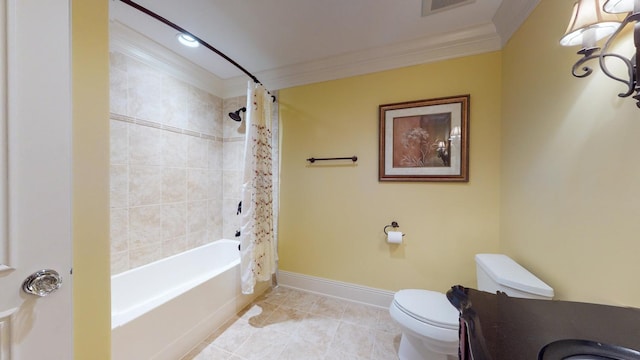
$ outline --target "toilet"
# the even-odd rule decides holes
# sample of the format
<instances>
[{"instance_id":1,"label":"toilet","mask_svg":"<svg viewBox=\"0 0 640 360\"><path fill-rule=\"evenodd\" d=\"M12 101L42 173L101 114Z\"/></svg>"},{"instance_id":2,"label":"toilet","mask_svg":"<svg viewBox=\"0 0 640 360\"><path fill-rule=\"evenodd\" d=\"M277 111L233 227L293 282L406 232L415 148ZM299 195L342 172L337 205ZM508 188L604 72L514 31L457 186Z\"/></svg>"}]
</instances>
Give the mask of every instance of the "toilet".
<instances>
[{"instance_id":1,"label":"toilet","mask_svg":"<svg viewBox=\"0 0 640 360\"><path fill-rule=\"evenodd\" d=\"M398 355L400 360L451 360L458 359L458 335L459 313L449 302L444 293L420 289L406 289L396 292L389 310L391 316L400 326L402 333ZM494 293L501 291L512 297L551 300L554 294L553 289L506 255L498 254L477 254L475 258L477 283L478 290Z\"/></svg>"}]
</instances>

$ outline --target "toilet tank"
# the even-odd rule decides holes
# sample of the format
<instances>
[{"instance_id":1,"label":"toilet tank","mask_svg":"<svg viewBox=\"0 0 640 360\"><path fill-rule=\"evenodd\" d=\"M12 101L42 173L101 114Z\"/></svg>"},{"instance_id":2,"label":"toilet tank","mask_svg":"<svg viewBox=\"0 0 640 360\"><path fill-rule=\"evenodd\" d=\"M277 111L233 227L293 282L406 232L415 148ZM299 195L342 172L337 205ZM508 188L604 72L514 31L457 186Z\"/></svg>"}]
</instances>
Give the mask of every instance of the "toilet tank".
<instances>
[{"instance_id":1,"label":"toilet tank","mask_svg":"<svg viewBox=\"0 0 640 360\"><path fill-rule=\"evenodd\" d=\"M494 293L501 291L512 297L539 299L552 299L554 295L553 289L523 267L507 256L502 254L477 254L475 257L476 262L477 284L479 290Z\"/></svg>"}]
</instances>

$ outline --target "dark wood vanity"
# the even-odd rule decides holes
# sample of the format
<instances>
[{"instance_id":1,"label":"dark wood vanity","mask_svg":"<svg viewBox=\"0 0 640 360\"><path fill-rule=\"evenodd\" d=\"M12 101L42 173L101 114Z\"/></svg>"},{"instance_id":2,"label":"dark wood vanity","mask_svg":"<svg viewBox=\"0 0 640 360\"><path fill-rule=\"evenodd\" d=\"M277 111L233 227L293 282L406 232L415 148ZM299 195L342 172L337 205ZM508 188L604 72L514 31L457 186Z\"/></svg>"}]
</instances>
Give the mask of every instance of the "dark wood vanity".
<instances>
[{"instance_id":1,"label":"dark wood vanity","mask_svg":"<svg viewBox=\"0 0 640 360\"><path fill-rule=\"evenodd\" d=\"M447 293L448 300L460 311L460 360L544 360L579 359L640 360L640 309L585 303L564 301L523 299L510 297L503 293L493 294L459 286L454 286Z\"/></svg>"}]
</instances>

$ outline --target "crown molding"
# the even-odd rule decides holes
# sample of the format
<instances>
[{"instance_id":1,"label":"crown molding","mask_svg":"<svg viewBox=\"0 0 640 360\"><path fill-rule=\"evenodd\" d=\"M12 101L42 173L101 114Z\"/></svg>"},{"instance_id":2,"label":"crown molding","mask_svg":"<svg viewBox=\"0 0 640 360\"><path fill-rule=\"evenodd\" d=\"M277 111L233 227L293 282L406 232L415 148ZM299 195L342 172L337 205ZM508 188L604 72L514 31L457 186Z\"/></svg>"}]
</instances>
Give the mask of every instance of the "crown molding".
<instances>
[{"instance_id":1,"label":"crown molding","mask_svg":"<svg viewBox=\"0 0 640 360\"><path fill-rule=\"evenodd\" d=\"M136 31L116 20L110 20L110 51L115 51L129 56L145 64L161 70L179 79L219 97L224 97L225 92L223 80L215 75Z\"/></svg>"},{"instance_id":2,"label":"crown molding","mask_svg":"<svg viewBox=\"0 0 640 360\"><path fill-rule=\"evenodd\" d=\"M501 39L501 47L503 47L536 7L539 4L540 0L503 0L492 20Z\"/></svg>"},{"instance_id":3,"label":"crown molding","mask_svg":"<svg viewBox=\"0 0 640 360\"><path fill-rule=\"evenodd\" d=\"M435 36L429 36L406 42L344 54L315 61L307 62L260 72L256 75L265 85L268 89L273 90L360 75L454 58L499 50L500 46L500 39L493 24L489 23L454 32ZM246 77L234 77L224 81L225 85L225 97L237 96L243 94L246 90Z\"/></svg>"}]
</instances>

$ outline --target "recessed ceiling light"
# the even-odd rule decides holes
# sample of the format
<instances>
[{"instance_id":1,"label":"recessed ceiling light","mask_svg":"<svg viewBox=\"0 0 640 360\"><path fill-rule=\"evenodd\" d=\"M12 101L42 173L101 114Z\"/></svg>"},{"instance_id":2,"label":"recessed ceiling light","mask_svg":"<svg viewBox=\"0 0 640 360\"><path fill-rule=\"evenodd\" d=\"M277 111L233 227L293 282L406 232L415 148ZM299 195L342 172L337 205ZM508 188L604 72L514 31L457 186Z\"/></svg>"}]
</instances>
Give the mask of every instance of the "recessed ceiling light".
<instances>
[{"instance_id":1,"label":"recessed ceiling light","mask_svg":"<svg viewBox=\"0 0 640 360\"><path fill-rule=\"evenodd\" d=\"M179 42L185 46L194 48L199 46L200 45L198 41L193 37L192 36L187 34L182 33L176 35L178 39Z\"/></svg>"}]
</instances>

